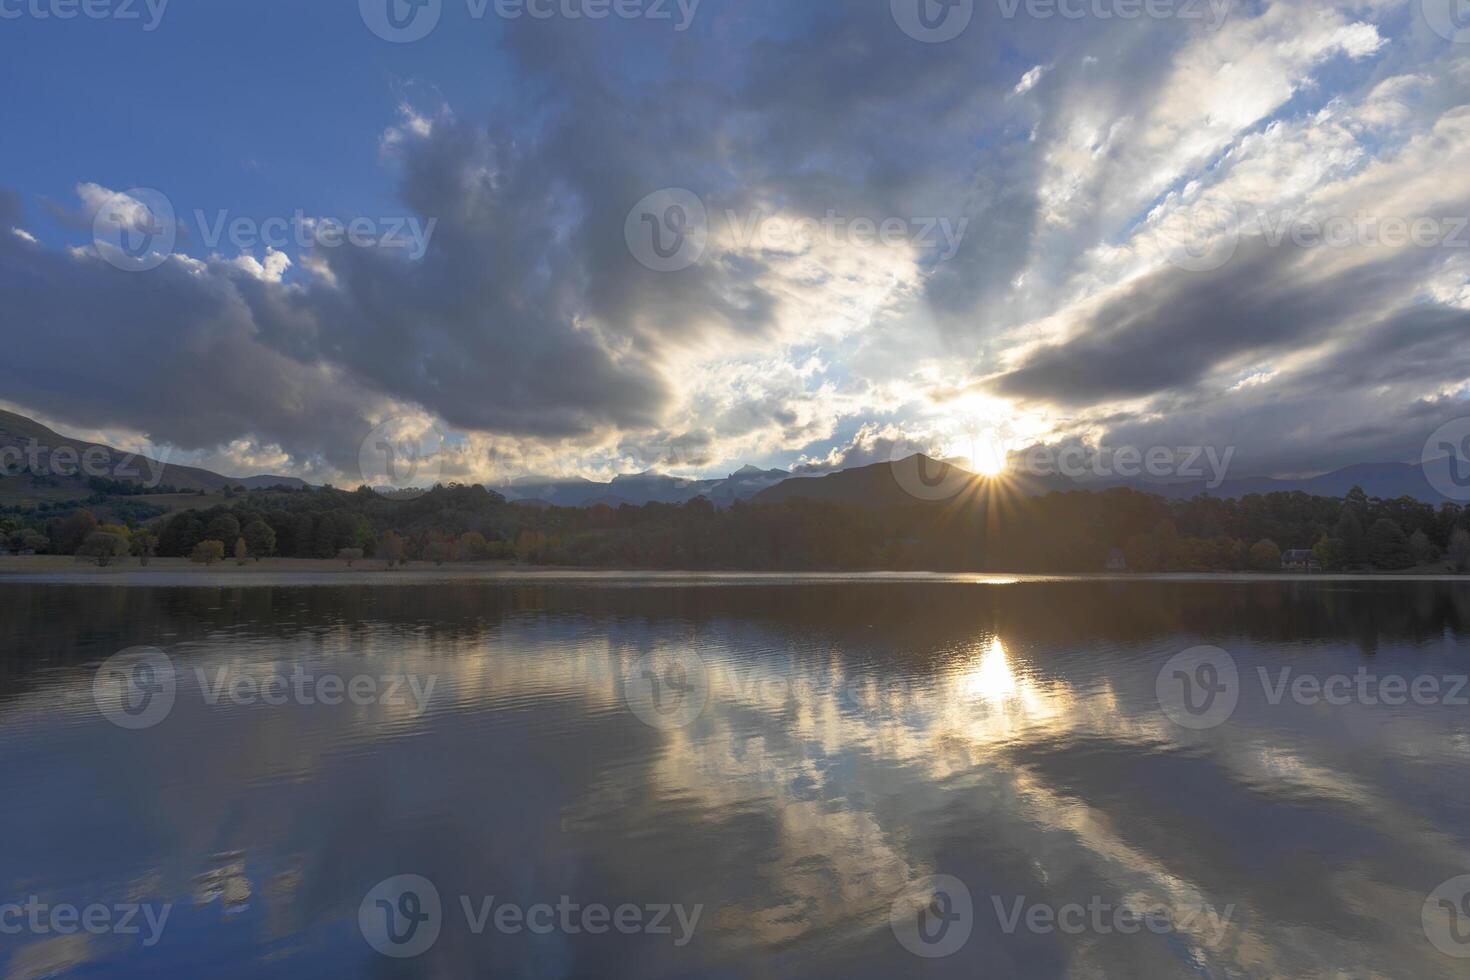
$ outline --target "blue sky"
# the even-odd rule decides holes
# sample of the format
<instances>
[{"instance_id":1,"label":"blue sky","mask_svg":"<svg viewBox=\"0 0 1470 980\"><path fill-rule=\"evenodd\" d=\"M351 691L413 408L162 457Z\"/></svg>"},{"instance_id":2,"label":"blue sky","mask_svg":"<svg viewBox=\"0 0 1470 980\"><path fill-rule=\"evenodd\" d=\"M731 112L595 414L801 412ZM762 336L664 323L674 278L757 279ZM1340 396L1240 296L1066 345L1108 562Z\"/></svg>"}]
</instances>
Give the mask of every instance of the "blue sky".
<instances>
[{"instance_id":1,"label":"blue sky","mask_svg":"<svg viewBox=\"0 0 1470 980\"><path fill-rule=\"evenodd\" d=\"M1454 34L1455 0L1354 4L1161 1L1160 16L1132 16L1126 0L1078 0L1064 17L1036 0L853 0L841 3L662 3L667 18L569 18L584 0L555 0L542 18L475 17L469 0L442 0L437 25L423 40L391 44L368 27L374 1L171 3L136 20L38 17L58 0L2 0L0 78L13 96L0 113L0 295L16 382L4 403L70 432L156 446L230 473L281 472L349 484L365 434L390 421L406 433L447 433L446 475L495 481L532 473L602 477L651 468L693 475L724 474L748 462L818 471L918 451L963 456L982 443L1235 449L1237 475L1311 473L1352 462L1415 458L1431 430L1466 411L1470 253L1451 232L1470 207L1470 37ZM367 239L334 248L230 233L206 243L196 212L255 228L306 219L364 219ZM123 268L99 221L125 237L156 226L134 188L161 191L177 224L177 242L144 268ZM684 230L693 216L699 248L661 264L635 236ZM1383 245L1376 229L1393 221L1434 223L1435 241ZM1313 235L1336 221L1354 230L1326 248Z\"/></svg>"},{"instance_id":2,"label":"blue sky","mask_svg":"<svg viewBox=\"0 0 1470 980\"><path fill-rule=\"evenodd\" d=\"M0 74L9 92L27 92L24 104L6 110L8 138L0 148L0 164L10 185L59 202L72 200L74 184L88 179L110 187L154 186L167 191L181 211L201 207L270 215L302 208L318 214L346 214L397 206L394 175L377 161L378 136L393 120L401 91L421 79L476 115L498 114L514 103L513 80L496 48L499 25L492 18L464 31L441 30L420 44L392 45L370 34L351 4L230 1L168 5L156 31L114 20L20 20L6 24ZM38 226L62 236L65 230L38 221Z\"/></svg>"}]
</instances>

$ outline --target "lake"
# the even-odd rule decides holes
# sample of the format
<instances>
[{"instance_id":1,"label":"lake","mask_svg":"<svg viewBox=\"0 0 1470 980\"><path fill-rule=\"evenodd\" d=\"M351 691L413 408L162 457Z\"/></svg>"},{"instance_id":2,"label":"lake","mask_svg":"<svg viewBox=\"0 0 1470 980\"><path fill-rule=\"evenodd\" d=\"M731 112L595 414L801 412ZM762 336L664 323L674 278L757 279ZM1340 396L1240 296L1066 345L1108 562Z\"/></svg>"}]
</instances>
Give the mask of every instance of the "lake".
<instances>
[{"instance_id":1,"label":"lake","mask_svg":"<svg viewBox=\"0 0 1470 980\"><path fill-rule=\"evenodd\" d=\"M1026 977L1466 977L1470 966L1470 584L1416 580L1047 580L922 577L592 576L481 580L275 578L256 575L201 587L198 578L0 582L0 976Z\"/></svg>"}]
</instances>

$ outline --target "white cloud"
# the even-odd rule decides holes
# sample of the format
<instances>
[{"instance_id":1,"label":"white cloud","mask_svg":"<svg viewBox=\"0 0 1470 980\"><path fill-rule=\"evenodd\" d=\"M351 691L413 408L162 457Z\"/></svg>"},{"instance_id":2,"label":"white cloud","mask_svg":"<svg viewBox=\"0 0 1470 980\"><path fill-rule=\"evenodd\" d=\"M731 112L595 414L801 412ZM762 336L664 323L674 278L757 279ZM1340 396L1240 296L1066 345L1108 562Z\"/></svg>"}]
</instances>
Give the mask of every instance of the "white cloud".
<instances>
[{"instance_id":1,"label":"white cloud","mask_svg":"<svg viewBox=\"0 0 1470 980\"><path fill-rule=\"evenodd\" d=\"M1038 64L1025 73L1012 91L1012 96L1018 96L1026 93L1036 86L1050 67Z\"/></svg>"}]
</instances>

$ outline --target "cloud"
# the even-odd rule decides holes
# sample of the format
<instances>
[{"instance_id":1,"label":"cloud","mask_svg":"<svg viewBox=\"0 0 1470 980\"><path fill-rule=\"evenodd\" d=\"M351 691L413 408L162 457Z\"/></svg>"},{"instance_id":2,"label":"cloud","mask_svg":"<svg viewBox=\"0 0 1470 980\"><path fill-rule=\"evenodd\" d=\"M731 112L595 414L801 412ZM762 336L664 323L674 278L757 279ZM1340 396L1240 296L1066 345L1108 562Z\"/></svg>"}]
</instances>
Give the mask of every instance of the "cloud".
<instances>
[{"instance_id":1,"label":"cloud","mask_svg":"<svg viewBox=\"0 0 1470 980\"><path fill-rule=\"evenodd\" d=\"M846 444L834 447L823 457L803 457L792 469L793 474L800 476L821 475L846 469L855 468L907 458L917 453L934 454L938 451L931 440L908 434L896 426L865 423Z\"/></svg>"},{"instance_id":2,"label":"cloud","mask_svg":"<svg viewBox=\"0 0 1470 980\"><path fill-rule=\"evenodd\" d=\"M1217 31L1179 20L1093 21L1066 30L978 5L971 29L943 46L917 43L897 29L886 1L821 8L755 1L707 12L689 33L562 19L506 21L497 63L509 89L493 116L450 105L431 79L394 84L382 94L383 119L367 132L406 212L435 226L422 257L357 246L174 256L156 270L134 276L105 265L86 244L68 250L22 219L19 197L1 192L0 289L14 402L76 426L125 428L229 464L350 478L361 437L383 418L412 414L457 434L455 474L501 479L529 472L600 476L653 466L716 474L746 462L795 462L807 471L879 461L896 448L939 452L950 416L1007 410L1059 438L1114 433L1182 446L1175 432L1206 429L1241 446L1237 466L1312 468L1359 453L1404 452L1426 422L1451 409L1467 369L1453 342L1470 301L1470 264L1451 248L1301 247L1271 237L1296 222L1371 211L1383 216L1463 215L1470 204L1466 64L1445 46L1426 48L1391 9L1279 2L1234 11ZM640 265L624 238L629 209L655 190L678 187L697 193L710 217L708 249L693 267L665 274ZM952 255L914 240L875 246L822 235L769 241L760 229L835 218L963 226ZM40 204L59 230L86 234L109 189L76 173L77 205ZM1171 264L1168 237L1181 229L1234 247L1228 262L1204 270ZM1206 202L1229 201L1231 221L1202 222Z\"/></svg>"},{"instance_id":3,"label":"cloud","mask_svg":"<svg viewBox=\"0 0 1470 980\"><path fill-rule=\"evenodd\" d=\"M1025 73L1012 91L1013 96L1022 95L1036 87L1050 67L1045 65L1036 65Z\"/></svg>"}]
</instances>

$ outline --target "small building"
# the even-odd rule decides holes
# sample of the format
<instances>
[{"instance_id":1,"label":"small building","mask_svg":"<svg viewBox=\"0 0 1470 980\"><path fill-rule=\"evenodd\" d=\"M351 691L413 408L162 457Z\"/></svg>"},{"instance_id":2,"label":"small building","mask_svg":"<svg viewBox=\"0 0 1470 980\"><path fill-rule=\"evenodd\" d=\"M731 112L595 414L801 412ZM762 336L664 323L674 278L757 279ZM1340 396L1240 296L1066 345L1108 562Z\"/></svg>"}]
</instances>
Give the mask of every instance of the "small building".
<instances>
[{"instance_id":1,"label":"small building","mask_svg":"<svg viewBox=\"0 0 1470 980\"><path fill-rule=\"evenodd\" d=\"M1312 549L1290 549L1282 553L1281 564L1282 570L1316 572L1322 569Z\"/></svg>"},{"instance_id":2,"label":"small building","mask_svg":"<svg viewBox=\"0 0 1470 980\"><path fill-rule=\"evenodd\" d=\"M1110 550L1104 569L1111 572L1127 571L1128 568L1126 558L1122 549L1114 548Z\"/></svg>"}]
</instances>

